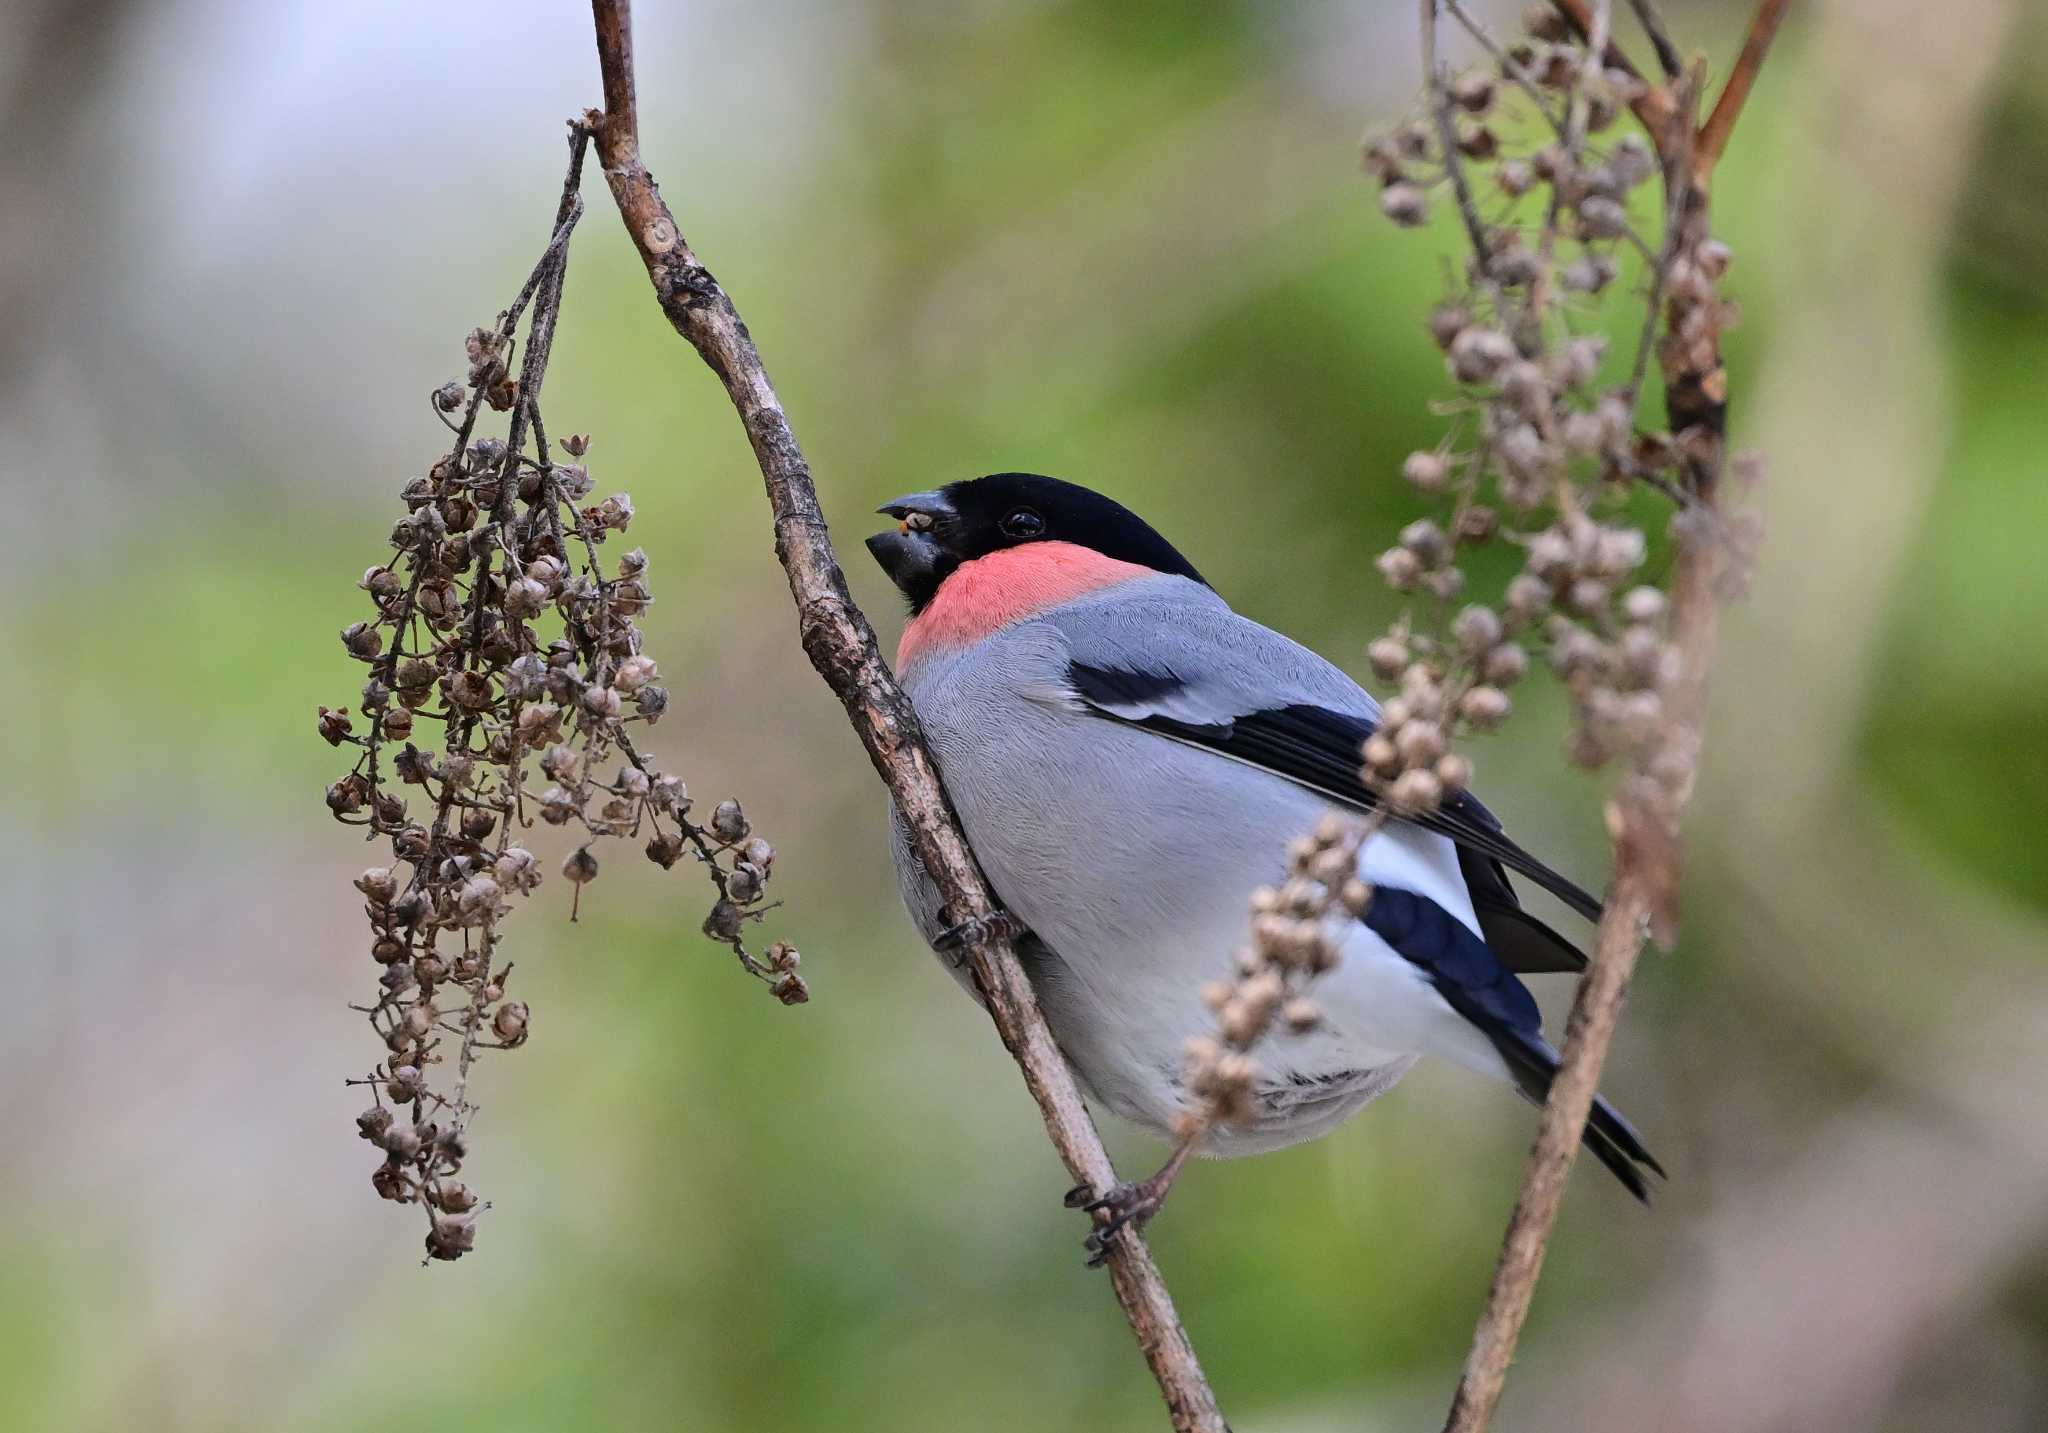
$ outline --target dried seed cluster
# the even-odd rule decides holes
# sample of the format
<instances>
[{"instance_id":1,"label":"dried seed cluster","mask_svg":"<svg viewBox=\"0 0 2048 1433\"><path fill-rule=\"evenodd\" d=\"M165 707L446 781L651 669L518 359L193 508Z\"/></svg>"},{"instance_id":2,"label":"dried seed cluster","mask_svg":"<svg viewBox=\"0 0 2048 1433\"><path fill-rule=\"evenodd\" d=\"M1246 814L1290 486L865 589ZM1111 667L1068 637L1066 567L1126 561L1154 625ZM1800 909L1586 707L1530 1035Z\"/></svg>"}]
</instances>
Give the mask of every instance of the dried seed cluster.
<instances>
[{"instance_id":1,"label":"dried seed cluster","mask_svg":"<svg viewBox=\"0 0 2048 1433\"><path fill-rule=\"evenodd\" d=\"M1313 979L1337 964L1340 923L1363 915L1371 893L1357 874L1357 852L1381 818L1353 821L1331 814L1312 833L1289 844L1289 876L1281 886L1260 888L1254 893L1251 940L1237 955L1235 977L1205 985L1203 998L1217 1018L1217 1034L1189 1040L1186 1087L1195 1102L1178 1118L1176 1135L1191 1140L1216 1123L1242 1122L1252 1118L1258 1067L1250 1051L1279 1021L1296 1034L1314 1029L1321 1013L1306 992Z\"/></svg>"},{"instance_id":2,"label":"dried seed cluster","mask_svg":"<svg viewBox=\"0 0 2048 1433\"><path fill-rule=\"evenodd\" d=\"M318 731L331 745L356 749L354 767L325 793L333 817L389 845L389 858L355 878L370 929L369 956L378 972L375 1000L362 1007L386 1052L367 1079L376 1102L358 1118L359 1131L381 1154L371 1182L380 1196L427 1211L429 1256L454 1260L473 1247L478 1198L459 1176L474 1112L467 1081L480 1051L522 1046L533 1029L528 1004L506 997L511 965L499 962L502 920L544 881L543 863L523 840L535 821L570 829L577 841L559 867L574 891L570 915L601 868L595 847L602 838L645 838L645 855L665 869L690 855L708 875L717 894L703 927L786 1004L808 999L797 951L779 942L757 959L747 951L742 932L761 912L776 855L735 801L720 802L700 825L687 786L637 747L634 730L658 722L670 699L636 622L652 602L647 555L637 547L606 563L601 551L630 528L634 507L624 492L593 500L585 437L568 437L553 461L536 401L558 294L566 224L517 306L468 338L468 379L435 390L432 406L456 435L453 450L403 487L390 558L362 575L371 613L340 632L345 651L369 668L357 711L320 709ZM537 296L525 363L516 379L509 368L520 309ZM483 405L513 414L506 440L475 434Z\"/></svg>"},{"instance_id":3,"label":"dried seed cluster","mask_svg":"<svg viewBox=\"0 0 2048 1433\"><path fill-rule=\"evenodd\" d=\"M1243 1119L1256 1073L1250 1052L1284 1004L1313 1023L1304 984L1335 957L1325 922L1340 910L1359 915L1370 892L1350 874L1357 846L1381 820L1427 813L1466 789L1473 772L1454 740L1498 727L1512 713L1512 689L1545 659L1574 699L1569 755L1588 767L1626 756L1638 794L1668 805L1692 769L1687 754L1665 750L1664 702L1677 665L1662 592L1640 581L1649 543L1624 506L1639 487L1675 500L1674 538L1728 543L1736 571L1761 535L1744 511L1725 518L1691 500L1698 454L1687 436L1642 430L1638 402L1653 353L1668 384L1709 369L1708 390L1724 382L1712 359L1735 311L1715 291L1732 258L1725 245L1681 223L1668 185L1649 240L1638 229L1639 194L1663 173L1654 148L1637 134L1607 137L1643 88L1637 77L1601 66L1551 4L1529 10L1523 39L1503 45L1454 6L1492 63L1459 75L1431 73L1424 113L1368 140L1362 153L1384 216L1399 227L1421 226L1439 202L1454 208L1469 248L1453 291L1428 316L1428 330L1458 391L1446 440L1405 458L1401 477L1443 508L1406 526L1376 564L1391 588L1424 601L1367 649L1373 673L1394 690L1361 753L1361 777L1382 803L1372 822L1347 834L1330 825L1296 848L1289 883L1254 900L1254 940L1237 979L1210 987L1219 1035L1195 1043L1192 1074L1208 1118ZM1632 369L1618 382L1608 372L1606 338L1580 329L1583 310L1618 281L1626 251L1644 257L1648 287ZM1465 562L1474 549L1504 542L1521 549L1521 568L1498 597L1468 598ZM1756 472L1754 459L1736 460L1739 483Z\"/></svg>"},{"instance_id":4,"label":"dried seed cluster","mask_svg":"<svg viewBox=\"0 0 2048 1433\"><path fill-rule=\"evenodd\" d=\"M1637 231L1632 197L1662 171L1651 146L1635 133L1603 139L1643 87L1633 75L1601 68L1552 5L1537 5L1525 17L1526 38L1505 47L1479 34L1494 63L1458 76L1432 75L1425 114L1367 142L1364 164L1381 185L1381 210L1398 225L1421 223L1436 193L1455 204L1470 246L1460 285L1429 316L1428 329L1458 390L1452 432L1441 446L1409 455L1401 472L1416 490L1445 500L1446 514L1411 522L1377 565L1395 591L1436 599L1433 623L1407 615L1367 652L1376 675L1400 688L1363 753L1365 780L1400 813L1428 811L1466 785L1471 768L1450 746L1460 732L1493 730L1511 713L1510 690L1543 655L1575 698L1569 754L1587 767L1642 752L1661 722L1661 695L1672 661L1661 593L1636 581L1648 542L1621 509L1634 487L1647 484L1687 504L1685 446L1671 435L1638 430L1638 400L1653 347L1669 374L1711 352L1734 312L1714 291L1731 258L1724 244L1704 237L1687 249L1674 215L1660 214L1657 246ZM1620 382L1603 377L1606 339L1574 330L1574 307L1616 281L1624 248L1646 256L1651 292L1635 364ZM1462 559L1474 548L1502 540L1522 548L1523 566L1498 600L1453 607L1466 588Z\"/></svg>"}]
</instances>

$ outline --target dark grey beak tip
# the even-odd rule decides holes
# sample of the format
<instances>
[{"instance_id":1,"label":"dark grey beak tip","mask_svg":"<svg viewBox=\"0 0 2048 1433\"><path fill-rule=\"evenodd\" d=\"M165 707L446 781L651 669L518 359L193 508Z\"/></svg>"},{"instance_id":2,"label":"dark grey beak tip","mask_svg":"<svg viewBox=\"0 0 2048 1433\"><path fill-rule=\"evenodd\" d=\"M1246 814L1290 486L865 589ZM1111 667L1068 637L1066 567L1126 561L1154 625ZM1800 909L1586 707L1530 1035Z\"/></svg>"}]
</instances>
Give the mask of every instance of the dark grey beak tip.
<instances>
[{"instance_id":1,"label":"dark grey beak tip","mask_svg":"<svg viewBox=\"0 0 2048 1433\"><path fill-rule=\"evenodd\" d=\"M880 532L866 539L867 548L898 589L909 595L921 587L942 557L929 520L916 532L905 529ZM951 516L954 510L942 491L933 491L905 495L880 506L877 512L904 521L917 514L929 519Z\"/></svg>"},{"instance_id":2,"label":"dark grey beak tip","mask_svg":"<svg viewBox=\"0 0 2048 1433\"><path fill-rule=\"evenodd\" d=\"M904 533L891 530L876 533L865 540L866 547L885 573L894 580L910 556L910 542Z\"/></svg>"}]
</instances>

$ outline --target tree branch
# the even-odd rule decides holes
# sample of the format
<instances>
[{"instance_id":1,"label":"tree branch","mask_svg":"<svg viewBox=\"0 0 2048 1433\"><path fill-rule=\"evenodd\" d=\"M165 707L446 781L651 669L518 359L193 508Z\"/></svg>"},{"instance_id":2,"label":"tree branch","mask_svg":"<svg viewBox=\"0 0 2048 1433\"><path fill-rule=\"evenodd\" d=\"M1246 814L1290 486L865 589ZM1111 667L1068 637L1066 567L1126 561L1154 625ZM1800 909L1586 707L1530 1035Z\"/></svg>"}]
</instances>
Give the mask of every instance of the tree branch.
<instances>
[{"instance_id":1,"label":"tree branch","mask_svg":"<svg viewBox=\"0 0 2048 1433\"><path fill-rule=\"evenodd\" d=\"M1616 870L1588 968L1577 989L1561 1055L1490 1289L1446 1422L1445 1433L1483 1433L1499 1400L1632 975L1648 930L1666 944L1675 933L1680 869L1680 820L1696 777L1728 550L1720 517L1720 480L1726 461L1726 380L1720 359L1718 307L1703 314L1690 335L1661 348L1669 421L1682 458L1688 507L1674 524L1677 541L1671 586L1671 646L1678 663L1663 685L1664 717L1660 731L1606 811ZM1708 236L1708 182L1784 9L1783 0L1761 0L1740 60L1707 125L1695 137L1692 127L1704 76L1698 64L1679 82L1649 91L1633 106L1663 162L1668 222L1677 226L1663 250L1696 263ZM1583 37L1604 33L1605 2L1591 10L1583 0L1554 0ZM1610 69L1627 63L1610 43L1604 54Z\"/></svg>"},{"instance_id":2,"label":"tree branch","mask_svg":"<svg viewBox=\"0 0 2048 1433\"><path fill-rule=\"evenodd\" d=\"M746 327L726 293L690 249L640 157L629 0L592 0L606 109L584 117L622 219L648 271L663 313L723 382L752 444L771 506L776 546L797 609L801 644L838 699L905 819L914 849L945 900L945 920L956 925L990 913L996 906L951 808L911 706L880 654L873 629L850 595L829 538L809 468ZM991 938L970 950L967 963L1003 1042L1018 1063L1056 1149L1074 1180L1100 1192L1116 1183L1115 1172L1009 940ZM1168 1289L1142 1241L1127 1229L1114 1240L1108 1261L1114 1289L1167 1404L1175 1428L1186 1433L1227 1433L1227 1428L1174 1308Z\"/></svg>"},{"instance_id":3,"label":"tree branch","mask_svg":"<svg viewBox=\"0 0 2048 1433\"><path fill-rule=\"evenodd\" d=\"M1786 0L1763 0L1750 22L1740 54L1709 117L1699 132L1694 159L1695 182L1702 187L1720 156L1773 41L1786 8Z\"/></svg>"}]
</instances>

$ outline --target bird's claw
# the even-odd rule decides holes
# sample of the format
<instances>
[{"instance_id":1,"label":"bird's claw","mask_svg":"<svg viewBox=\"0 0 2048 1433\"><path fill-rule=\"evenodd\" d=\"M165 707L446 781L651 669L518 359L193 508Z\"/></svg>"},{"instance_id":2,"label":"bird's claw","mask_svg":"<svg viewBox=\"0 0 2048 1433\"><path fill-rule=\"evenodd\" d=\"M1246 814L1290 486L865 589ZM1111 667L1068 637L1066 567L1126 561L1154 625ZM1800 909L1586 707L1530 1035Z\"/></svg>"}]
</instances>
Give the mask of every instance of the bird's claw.
<instances>
[{"instance_id":1,"label":"bird's claw","mask_svg":"<svg viewBox=\"0 0 2048 1433\"><path fill-rule=\"evenodd\" d=\"M1105 1212L1110 1216L1084 1239L1084 1248L1089 1252L1088 1267L1102 1267L1125 1228L1141 1228L1163 1205L1165 1191L1152 1178L1134 1183L1120 1182L1099 1198L1085 1198L1092 1191L1085 1184L1069 1192L1066 1198L1067 1207L1080 1208L1090 1213Z\"/></svg>"},{"instance_id":2,"label":"bird's claw","mask_svg":"<svg viewBox=\"0 0 2048 1433\"><path fill-rule=\"evenodd\" d=\"M963 956L967 950L993 939L1014 939L1026 933L1026 928L1018 918L1006 910L997 909L986 915L975 917L950 927L940 933L933 943L936 950L950 956Z\"/></svg>"}]
</instances>

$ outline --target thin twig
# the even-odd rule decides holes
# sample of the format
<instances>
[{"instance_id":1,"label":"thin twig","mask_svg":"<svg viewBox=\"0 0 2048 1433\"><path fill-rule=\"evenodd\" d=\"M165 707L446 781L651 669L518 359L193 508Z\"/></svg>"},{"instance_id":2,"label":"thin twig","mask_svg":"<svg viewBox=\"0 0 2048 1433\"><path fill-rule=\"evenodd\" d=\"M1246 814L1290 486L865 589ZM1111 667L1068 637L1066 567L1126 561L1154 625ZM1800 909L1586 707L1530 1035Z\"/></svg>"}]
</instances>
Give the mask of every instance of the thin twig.
<instances>
[{"instance_id":1,"label":"thin twig","mask_svg":"<svg viewBox=\"0 0 2048 1433\"><path fill-rule=\"evenodd\" d=\"M1478 210L1458 151L1447 72L1437 58L1436 0L1421 0L1422 60L1432 119L1438 131L1446 173L1454 194L1456 205L1474 252L1479 275L1497 309L1503 308L1503 300L1493 276L1493 248Z\"/></svg>"},{"instance_id":2,"label":"thin twig","mask_svg":"<svg viewBox=\"0 0 2048 1433\"><path fill-rule=\"evenodd\" d=\"M1671 181L1672 173L1691 173L1692 141L1690 125L1675 126L1671 139L1672 151L1666 173L1662 239L1652 265L1643 323L1626 390L1632 404L1640 394L1660 323L1666 285L1681 238L1683 214L1689 186ZM1680 112L1691 113L1691 107L1682 96Z\"/></svg>"},{"instance_id":3,"label":"thin twig","mask_svg":"<svg viewBox=\"0 0 2048 1433\"><path fill-rule=\"evenodd\" d=\"M1672 40L1652 0L1630 0L1632 9L1650 41L1667 79L1677 80L1683 72L1683 60Z\"/></svg>"},{"instance_id":4,"label":"thin twig","mask_svg":"<svg viewBox=\"0 0 2048 1433\"><path fill-rule=\"evenodd\" d=\"M1750 23L1741 52L1708 119L1700 130L1693 157L1694 182L1704 189L1708 175L1720 157L1772 43L1787 6L1785 0L1762 0Z\"/></svg>"},{"instance_id":5,"label":"thin twig","mask_svg":"<svg viewBox=\"0 0 2048 1433\"><path fill-rule=\"evenodd\" d=\"M918 857L945 900L945 920L953 925L992 913L996 905L948 802L911 705L881 656L872 627L853 601L829 539L810 471L756 348L732 301L688 246L640 157L629 0L592 0L606 109L585 116L622 220L648 271L663 313L723 382L752 443L772 510L777 556L787 572L803 648L836 696L896 802ZM1114 1170L1009 940L992 938L973 946L966 959L984 1003L1040 1107L1049 1135L1073 1179L1102 1192L1117 1183ZM1228 1433L1163 1280L1142 1241L1126 1230L1114 1241L1109 1264L1115 1292L1166 1401L1174 1427L1187 1433Z\"/></svg>"},{"instance_id":6,"label":"thin twig","mask_svg":"<svg viewBox=\"0 0 2048 1433\"><path fill-rule=\"evenodd\" d=\"M1501 1393L1542 1264L1552 1228L1592 1104L1607 1051L1642 944L1645 898L1633 873L1623 869L1608 897L1595 948L1571 1010L1560 1060L1495 1272L1485 1313L1479 1322L1445 1426L1445 1433L1479 1433L1486 1428Z\"/></svg>"}]
</instances>

